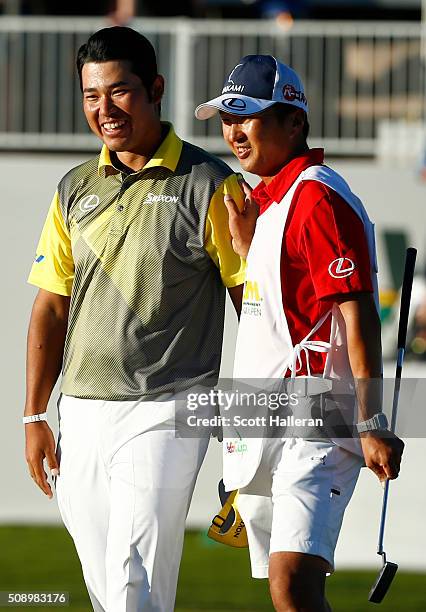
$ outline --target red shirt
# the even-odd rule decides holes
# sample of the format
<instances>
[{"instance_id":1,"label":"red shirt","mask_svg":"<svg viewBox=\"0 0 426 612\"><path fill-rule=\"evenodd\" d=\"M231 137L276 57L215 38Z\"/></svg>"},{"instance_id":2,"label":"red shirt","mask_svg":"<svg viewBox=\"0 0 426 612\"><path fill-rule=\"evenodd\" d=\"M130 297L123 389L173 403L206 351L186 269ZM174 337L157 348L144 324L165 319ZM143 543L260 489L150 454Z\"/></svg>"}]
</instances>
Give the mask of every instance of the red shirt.
<instances>
[{"instance_id":1,"label":"red shirt","mask_svg":"<svg viewBox=\"0 0 426 612\"><path fill-rule=\"evenodd\" d=\"M283 305L293 344L300 342L311 330L325 312L331 308L337 296L349 293L373 291L367 242L362 221L349 205L333 190L318 181L308 180L300 183L295 192L290 207L284 232L281 256L281 280ZM259 206L261 215L274 201L279 203L302 171L310 166L324 163L324 153L322 149L312 149L286 164L267 186L262 181L253 191L253 197ZM322 373L325 364L326 354L309 351L311 373ZM312 336L313 340L329 341L331 321L329 317L317 333ZM298 375L307 373L305 363Z\"/></svg>"}]
</instances>

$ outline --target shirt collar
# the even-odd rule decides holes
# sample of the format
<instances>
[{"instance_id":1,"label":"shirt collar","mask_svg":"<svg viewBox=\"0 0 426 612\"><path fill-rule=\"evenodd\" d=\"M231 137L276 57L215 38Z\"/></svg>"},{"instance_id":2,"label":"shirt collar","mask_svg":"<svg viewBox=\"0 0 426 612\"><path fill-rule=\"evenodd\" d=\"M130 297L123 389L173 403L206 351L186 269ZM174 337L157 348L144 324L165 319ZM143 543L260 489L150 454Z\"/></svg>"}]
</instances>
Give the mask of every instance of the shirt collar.
<instances>
[{"instance_id":1,"label":"shirt collar","mask_svg":"<svg viewBox=\"0 0 426 612\"><path fill-rule=\"evenodd\" d=\"M258 204L261 212L274 201L279 203L302 171L313 165L323 164L324 158L324 150L319 148L313 148L293 159L283 167L267 186L262 180L253 191L253 197Z\"/></svg>"},{"instance_id":2,"label":"shirt collar","mask_svg":"<svg viewBox=\"0 0 426 612\"><path fill-rule=\"evenodd\" d=\"M150 168L159 166L167 168L173 172L175 171L181 154L183 144L181 139L177 136L172 125L166 121L161 124L169 127L167 135L154 154L144 167L143 170ZM99 157L98 168L98 175L108 176L111 174L116 174L120 171L115 168L111 160L110 151L104 143Z\"/></svg>"}]
</instances>

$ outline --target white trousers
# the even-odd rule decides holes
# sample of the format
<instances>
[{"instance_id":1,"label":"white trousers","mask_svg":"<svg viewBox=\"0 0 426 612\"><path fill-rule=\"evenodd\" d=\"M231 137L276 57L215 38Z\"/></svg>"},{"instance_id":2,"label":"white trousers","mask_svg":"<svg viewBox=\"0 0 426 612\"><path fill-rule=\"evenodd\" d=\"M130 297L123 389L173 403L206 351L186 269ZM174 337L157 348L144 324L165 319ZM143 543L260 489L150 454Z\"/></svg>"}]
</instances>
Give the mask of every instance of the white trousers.
<instances>
[{"instance_id":1,"label":"white trousers","mask_svg":"<svg viewBox=\"0 0 426 612\"><path fill-rule=\"evenodd\" d=\"M181 439L176 437L173 429L165 430L161 423L173 416L175 402L107 402L62 396L59 404L60 430L58 445L60 472L56 482L58 504L65 525L73 539L81 562L85 582L95 612L171 612L174 608L177 581L183 543L185 521L198 473L208 446L208 438Z\"/></svg>"},{"instance_id":2,"label":"white trousers","mask_svg":"<svg viewBox=\"0 0 426 612\"><path fill-rule=\"evenodd\" d=\"M334 572L334 554L345 511L354 490L363 461L358 455L351 453L329 441L311 441L298 438L283 439L269 439L265 446L261 462L255 476L248 486L240 489L237 503L242 519L246 524L253 578L268 578L269 556L275 552L297 552L323 557L328 563L330 572Z\"/></svg>"}]
</instances>

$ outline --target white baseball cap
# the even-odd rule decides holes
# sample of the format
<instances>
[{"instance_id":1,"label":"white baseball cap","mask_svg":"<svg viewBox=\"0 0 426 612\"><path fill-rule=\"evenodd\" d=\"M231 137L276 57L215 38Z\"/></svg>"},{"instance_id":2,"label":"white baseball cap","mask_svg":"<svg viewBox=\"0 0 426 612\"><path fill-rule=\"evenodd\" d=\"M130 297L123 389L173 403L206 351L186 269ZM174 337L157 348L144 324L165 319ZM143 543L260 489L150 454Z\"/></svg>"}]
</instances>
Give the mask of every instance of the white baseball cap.
<instances>
[{"instance_id":1,"label":"white baseball cap","mask_svg":"<svg viewBox=\"0 0 426 612\"><path fill-rule=\"evenodd\" d=\"M219 110L226 113L238 115L250 115L258 113L277 103L289 104L308 112L308 106L302 82L296 72L288 66L280 62L274 57L270 55L247 55L234 67L224 85L221 95L198 106L195 111L195 116L201 120L212 118Z\"/></svg>"}]
</instances>

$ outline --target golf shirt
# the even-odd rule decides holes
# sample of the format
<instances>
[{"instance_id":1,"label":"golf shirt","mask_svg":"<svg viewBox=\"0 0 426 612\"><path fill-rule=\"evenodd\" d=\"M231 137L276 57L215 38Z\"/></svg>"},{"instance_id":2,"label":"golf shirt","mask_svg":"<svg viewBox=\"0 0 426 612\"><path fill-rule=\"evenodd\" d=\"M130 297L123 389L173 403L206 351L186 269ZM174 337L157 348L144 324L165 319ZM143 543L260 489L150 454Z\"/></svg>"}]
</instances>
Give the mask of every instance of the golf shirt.
<instances>
[{"instance_id":1,"label":"golf shirt","mask_svg":"<svg viewBox=\"0 0 426 612\"><path fill-rule=\"evenodd\" d=\"M345 200L333 190L319 181L302 180L293 195L284 232L281 255L281 282L283 306L293 344L299 343L309 333L324 314L329 311L339 295L362 292L373 292L367 241L362 221ZM285 195L302 171L313 165L324 163L324 150L312 149L290 161L273 179L268 185L262 182L252 192L262 215L274 201L280 203ZM322 374L327 354L312 351L310 355L310 369L313 374ZM311 339L329 342L331 321L329 317ZM297 375L307 375L306 363L302 355L302 367Z\"/></svg>"},{"instance_id":2,"label":"golf shirt","mask_svg":"<svg viewBox=\"0 0 426 612\"><path fill-rule=\"evenodd\" d=\"M128 400L145 397L151 399L167 392L174 392L218 377L222 344L225 294L224 286L233 287L244 282L244 263L232 250L224 195L229 193L242 208L243 196L234 172L219 159L177 137L169 123L168 133L158 149L141 171L126 174L114 167L106 145L97 157L71 170L59 183L43 229L28 281L43 289L71 298L63 361L61 390L64 394L89 399Z\"/></svg>"}]
</instances>

